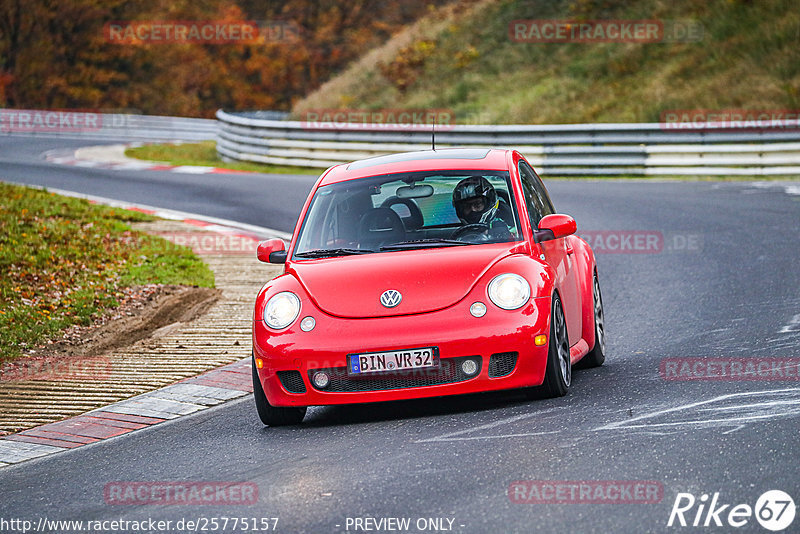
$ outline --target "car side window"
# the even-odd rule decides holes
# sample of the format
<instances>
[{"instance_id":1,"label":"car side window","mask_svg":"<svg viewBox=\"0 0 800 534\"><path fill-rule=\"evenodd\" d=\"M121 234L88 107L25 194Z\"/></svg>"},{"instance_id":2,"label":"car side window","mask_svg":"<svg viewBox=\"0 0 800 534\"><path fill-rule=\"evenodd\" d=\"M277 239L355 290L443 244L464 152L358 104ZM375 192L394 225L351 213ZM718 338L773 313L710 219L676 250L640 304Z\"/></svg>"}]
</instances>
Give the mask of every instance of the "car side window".
<instances>
[{"instance_id":1,"label":"car side window","mask_svg":"<svg viewBox=\"0 0 800 534\"><path fill-rule=\"evenodd\" d=\"M540 183L533 171L524 161L519 160L519 171L524 195L532 229L538 229L538 224L542 217L553 212L552 207L549 203L549 198L542 196L542 191L535 187Z\"/></svg>"},{"instance_id":2,"label":"car side window","mask_svg":"<svg viewBox=\"0 0 800 534\"><path fill-rule=\"evenodd\" d=\"M557 211L553 206L553 202L550 198L550 195L547 191L547 189L542 182L542 180L536 172L533 172L533 179L534 177L533 188L537 193L542 202L542 206L543 210L542 215L551 215Z\"/></svg>"},{"instance_id":3,"label":"car side window","mask_svg":"<svg viewBox=\"0 0 800 534\"><path fill-rule=\"evenodd\" d=\"M543 205L543 216L556 213L548 192L540 178L529 165L525 164L525 165L530 171L534 179L533 185L535 190Z\"/></svg>"}]
</instances>

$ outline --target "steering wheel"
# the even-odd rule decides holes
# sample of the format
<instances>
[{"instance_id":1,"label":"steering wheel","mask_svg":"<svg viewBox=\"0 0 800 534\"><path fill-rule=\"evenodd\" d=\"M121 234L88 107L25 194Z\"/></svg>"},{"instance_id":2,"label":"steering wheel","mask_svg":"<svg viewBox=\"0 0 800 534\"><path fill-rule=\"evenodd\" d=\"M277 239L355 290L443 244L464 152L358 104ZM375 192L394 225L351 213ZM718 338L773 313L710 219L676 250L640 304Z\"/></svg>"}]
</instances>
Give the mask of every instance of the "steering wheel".
<instances>
[{"instance_id":1,"label":"steering wheel","mask_svg":"<svg viewBox=\"0 0 800 534\"><path fill-rule=\"evenodd\" d=\"M489 225L484 223L474 223L472 224L468 224L455 230L451 236L451 239L466 241L462 238L473 235L479 236L482 241L488 239L488 235Z\"/></svg>"}]
</instances>

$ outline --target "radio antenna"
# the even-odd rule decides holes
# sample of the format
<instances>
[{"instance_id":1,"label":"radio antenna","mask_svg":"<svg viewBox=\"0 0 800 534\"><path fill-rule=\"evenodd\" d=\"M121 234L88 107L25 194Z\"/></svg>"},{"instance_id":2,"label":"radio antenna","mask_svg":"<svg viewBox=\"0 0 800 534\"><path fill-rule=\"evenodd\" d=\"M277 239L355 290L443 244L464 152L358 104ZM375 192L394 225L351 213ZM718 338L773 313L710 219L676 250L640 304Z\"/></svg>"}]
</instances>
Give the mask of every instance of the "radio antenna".
<instances>
[{"instance_id":1,"label":"radio antenna","mask_svg":"<svg viewBox=\"0 0 800 534\"><path fill-rule=\"evenodd\" d=\"M432 150L435 151L435 119L432 123L432 140L431 138L432 146Z\"/></svg>"}]
</instances>

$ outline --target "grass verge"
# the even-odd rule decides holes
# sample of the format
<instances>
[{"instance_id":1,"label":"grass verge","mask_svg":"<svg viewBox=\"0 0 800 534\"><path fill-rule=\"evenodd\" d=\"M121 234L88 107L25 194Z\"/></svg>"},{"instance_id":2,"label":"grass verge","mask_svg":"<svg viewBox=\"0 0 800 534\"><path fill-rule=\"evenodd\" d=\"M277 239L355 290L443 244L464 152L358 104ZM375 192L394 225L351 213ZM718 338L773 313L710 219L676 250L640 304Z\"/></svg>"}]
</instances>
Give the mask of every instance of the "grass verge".
<instances>
[{"instance_id":1,"label":"grass verge","mask_svg":"<svg viewBox=\"0 0 800 534\"><path fill-rule=\"evenodd\" d=\"M466 0L438 8L379 47L371 50L293 107L295 118L302 118L305 111L325 109L429 109L452 110L459 124L544 124L618 122L659 122L667 110L797 110L800 105L800 13L794 0L688 0L681 2L642 0L635 2L579 0ZM661 42L555 42L516 42L509 33L514 21L533 19L567 21L657 20L667 27L674 23L700 28L699 37L691 39L666 39Z\"/></svg>"},{"instance_id":2,"label":"grass verge","mask_svg":"<svg viewBox=\"0 0 800 534\"><path fill-rule=\"evenodd\" d=\"M0 362L20 357L24 349L43 343L71 325L88 325L99 314L118 305L125 288L137 285L157 283L214 287L214 273L189 248L177 246L164 239L134 230L126 223L153 220L150 215L92 204L85 200L61 196L47 191L0 183L0 293Z\"/></svg>"},{"instance_id":3,"label":"grass verge","mask_svg":"<svg viewBox=\"0 0 800 534\"><path fill-rule=\"evenodd\" d=\"M270 165L246 162L226 162L219 158L216 149L215 141L205 141L197 143L169 144L150 144L139 147L126 148L125 155L129 157L145 160L164 162L173 165L209 166L234 170L264 173L283 174L302 174L311 175L320 174L323 169L313 169L302 167Z\"/></svg>"}]
</instances>

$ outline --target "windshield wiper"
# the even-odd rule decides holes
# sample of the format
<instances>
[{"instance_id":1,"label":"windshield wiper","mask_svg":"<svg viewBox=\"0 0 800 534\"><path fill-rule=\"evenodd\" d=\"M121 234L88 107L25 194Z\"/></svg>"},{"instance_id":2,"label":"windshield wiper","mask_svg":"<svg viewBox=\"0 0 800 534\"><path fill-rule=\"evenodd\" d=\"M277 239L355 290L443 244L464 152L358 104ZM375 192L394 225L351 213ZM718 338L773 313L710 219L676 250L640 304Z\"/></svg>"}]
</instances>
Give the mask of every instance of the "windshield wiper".
<instances>
[{"instance_id":1,"label":"windshield wiper","mask_svg":"<svg viewBox=\"0 0 800 534\"><path fill-rule=\"evenodd\" d=\"M336 248L333 249L318 249L297 253L296 252L295 257L304 258L318 258L338 256L349 255L356 255L372 253L375 251L367 249Z\"/></svg>"},{"instance_id":2,"label":"windshield wiper","mask_svg":"<svg viewBox=\"0 0 800 534\"><path fill-rule=\"evenodd\" d=\"M433 238L431 239L425 239L404 241L383 246L380 247L380 250L397 250L422 248L441 247L465 245L469 245L470 243L462 241L450 239L443 239Z\"/></svg>"}]
</instances>

